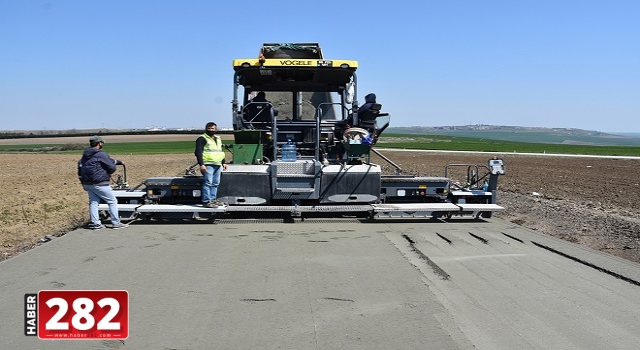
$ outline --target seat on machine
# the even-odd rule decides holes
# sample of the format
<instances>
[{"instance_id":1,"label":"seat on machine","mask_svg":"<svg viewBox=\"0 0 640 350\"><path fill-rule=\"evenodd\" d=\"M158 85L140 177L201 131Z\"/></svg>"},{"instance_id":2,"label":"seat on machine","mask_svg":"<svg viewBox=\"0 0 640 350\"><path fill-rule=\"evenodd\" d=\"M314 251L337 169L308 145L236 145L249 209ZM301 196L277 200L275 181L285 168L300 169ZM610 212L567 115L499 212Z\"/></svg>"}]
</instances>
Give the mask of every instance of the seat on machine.
<instances>
[{"instance_id":1,"label":"seat on machine","mask_svg":"<svg viewBox=\"0 0 640 350\"><path fill-rule=\"evenodd\" d=\"M377 128L376 122L376 118L380 115L380 112L382 105L377 103L375 103L370 106L369 110L358 116L358 127L368 130L369 132L373 134Z\"/></svg>"}]
</instances>

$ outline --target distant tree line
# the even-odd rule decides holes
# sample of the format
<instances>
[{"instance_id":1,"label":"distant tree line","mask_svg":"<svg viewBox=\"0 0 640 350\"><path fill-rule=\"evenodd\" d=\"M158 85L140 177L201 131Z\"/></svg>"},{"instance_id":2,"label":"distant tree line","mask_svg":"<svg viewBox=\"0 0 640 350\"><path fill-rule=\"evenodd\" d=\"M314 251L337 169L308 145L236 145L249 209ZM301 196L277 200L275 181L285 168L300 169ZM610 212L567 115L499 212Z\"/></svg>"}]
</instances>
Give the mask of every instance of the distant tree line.
<instances>
[{"instance_id":1,"label":"distant tree line","mask_svg":"<svg viewBox=\"0 0 640 350\"><path fill-rule=\"evenodd\" d=\"M86 136L99 135L103 136L114 135L154 135L167 134L171 135L182 134L190 134L199 135L204 131L198 129L184 130L155 130L151 131L147 130L118 130L106 129L84 130L71 129L69 130L58 130L24 131L0 131L0 139L42 138L78 136ZM228 130L219 130L218 134L230 134L234 131Z\"/></svg>"}]
</instances>

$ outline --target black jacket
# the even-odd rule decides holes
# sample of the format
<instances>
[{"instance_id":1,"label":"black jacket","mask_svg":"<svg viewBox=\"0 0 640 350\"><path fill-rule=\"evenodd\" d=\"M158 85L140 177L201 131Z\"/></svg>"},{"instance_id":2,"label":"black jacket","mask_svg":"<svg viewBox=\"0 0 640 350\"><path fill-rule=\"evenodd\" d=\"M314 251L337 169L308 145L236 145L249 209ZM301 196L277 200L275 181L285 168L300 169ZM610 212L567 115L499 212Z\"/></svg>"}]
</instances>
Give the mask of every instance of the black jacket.
<instances>
[{"instance_id":1,"label":"black jacket","mask_svg":"<svg viewBox=\"0 0 640 350\"><path fill-rule=\"evenodd\" d=\"M81 159L78 162L78 175L82 184L95 185L108 185L110 182L110 175L116 171L116 165L122 162L115 160L108 156L108 154L100 149L90 147L85 149Z\"/></svg>"}]
</instances>

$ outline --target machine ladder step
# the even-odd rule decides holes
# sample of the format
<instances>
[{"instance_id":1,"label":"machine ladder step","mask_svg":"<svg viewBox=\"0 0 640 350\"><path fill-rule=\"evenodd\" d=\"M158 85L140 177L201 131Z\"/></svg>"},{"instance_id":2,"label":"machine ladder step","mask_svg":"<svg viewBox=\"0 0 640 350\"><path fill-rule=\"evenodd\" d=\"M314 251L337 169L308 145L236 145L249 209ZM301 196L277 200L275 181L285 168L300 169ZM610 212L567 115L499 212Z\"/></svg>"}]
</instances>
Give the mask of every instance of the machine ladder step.
<instances>
[{"instance_id":1,"label":"machine ladder step","mask_svg":"<svg viewBox=\"0 0 640 350\"><path fill-rule=\"evenodd\" d=\"M313 188L276 188L277 191L284 193L312 193L316 190Z\"/></svg>"}]
</instances>

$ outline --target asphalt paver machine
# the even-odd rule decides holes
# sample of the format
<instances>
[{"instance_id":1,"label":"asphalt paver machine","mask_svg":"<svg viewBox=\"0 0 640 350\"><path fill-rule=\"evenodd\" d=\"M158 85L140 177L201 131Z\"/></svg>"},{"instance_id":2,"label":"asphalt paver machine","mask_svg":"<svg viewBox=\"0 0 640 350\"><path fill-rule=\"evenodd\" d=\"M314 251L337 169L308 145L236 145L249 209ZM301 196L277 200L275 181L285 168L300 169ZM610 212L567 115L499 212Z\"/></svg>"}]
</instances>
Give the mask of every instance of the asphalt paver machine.
<instances>
[{"instance_id":1,"label":"asphalt paver machine","mask_svg":"<svg viewBox=\"0 0 640 350\"><path fill-rule=\"evenodd\" d=\"M228 169L223 172L217 199L226 204L213 208L203 207L200 203L202 176L195 171L195 165L186 169L184 176L148 178L136 187L117 191L122 217L185 217L198 218L282 216L288 217L353 216L372 218L383 217L425 217L434 218L460 216L490 217L493 212L503 210L496 202L496 190L499 176L505 173L504 161L494 158L484 165L450 164L442 177L411 176L402 174L401 168L376 149L377 142L392 118L383 111L381 104L373 104L366 113L357 113L361 104L358 98L357 61L325 58L318 43L264 43L256 58L233 59L233 84L232 115L234 142L225 146L228 152ZM453 182L448 176L454 167L466 169L466 180ZM391 167L393 174L383 174L382 166L371 162L372 153Z\"/></svg>"}]
</instances>

